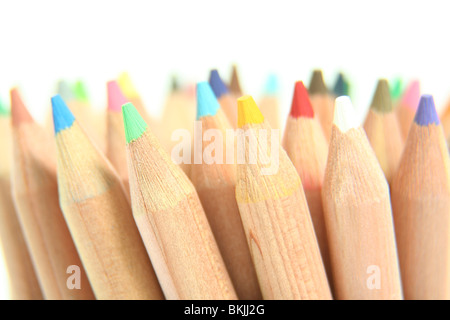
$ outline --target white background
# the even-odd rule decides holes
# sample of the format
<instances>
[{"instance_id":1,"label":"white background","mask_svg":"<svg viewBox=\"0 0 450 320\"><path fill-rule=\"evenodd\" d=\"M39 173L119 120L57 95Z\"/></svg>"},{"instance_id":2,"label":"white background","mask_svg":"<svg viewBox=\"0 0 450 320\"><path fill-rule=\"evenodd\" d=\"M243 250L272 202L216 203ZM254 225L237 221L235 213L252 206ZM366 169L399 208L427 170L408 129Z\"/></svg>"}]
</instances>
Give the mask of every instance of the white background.
<instances>
[{"instance_id":1,"label":"white background","mask_svg":"<svg viewBox=\"0 0 450 320\"><path fill-rule=\"evenodd\" d=\"M288 111L294 80L302 80L309 84L310 73L313 68L322 68L327 82L331 87L338 71L342 70L350 77L352 88L352 98L362 120L369 104L378 77L390 79L399 75L406 81L413 78L420 79L423 92L433 94L438 108L442 108L450 93L450 37L449 8L445 1L280 1L195 1L126 1L98 0L56 1L42 0L38 1L2 0L0 4L0 98L7 102L10 86L19 85L29 108L36 118L42 121L57 79L64 78L70 80L85 79L95 108L104 108L106 101L105 82L116 77L123 69L129 72L152 114L158 114L169 89L170 75L176 73L185 81L207 81L209 69L218 68L225 81L229 78L231 62L238 64L244 91L256 97L260 95L267 75L272 71L280 77L283 119ZM0 259L0 298L8 298L6 275Z\"/></svg>"}]
</instances>

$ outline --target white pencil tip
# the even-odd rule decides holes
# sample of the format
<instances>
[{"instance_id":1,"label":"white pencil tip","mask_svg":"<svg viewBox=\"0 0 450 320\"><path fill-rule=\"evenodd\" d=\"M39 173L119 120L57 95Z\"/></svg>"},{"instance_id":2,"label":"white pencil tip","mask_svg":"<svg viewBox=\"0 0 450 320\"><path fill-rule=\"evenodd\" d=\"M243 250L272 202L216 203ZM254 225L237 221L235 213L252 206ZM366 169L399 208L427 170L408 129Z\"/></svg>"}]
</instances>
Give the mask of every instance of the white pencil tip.
<instances>
[{"instance_id":1,"label":"white pencil tip","mask_svg":"<svg viewBox=\"0 0 450 320\"><path fill-rule=\"evenodd\" d=\"M348 96L341 96L336 98L335 102L334 117L334 123L342 132L346 132L353 128L358 128L359 124L356 118L354 109L351 101Z\"/></svg>"}]
</instances>

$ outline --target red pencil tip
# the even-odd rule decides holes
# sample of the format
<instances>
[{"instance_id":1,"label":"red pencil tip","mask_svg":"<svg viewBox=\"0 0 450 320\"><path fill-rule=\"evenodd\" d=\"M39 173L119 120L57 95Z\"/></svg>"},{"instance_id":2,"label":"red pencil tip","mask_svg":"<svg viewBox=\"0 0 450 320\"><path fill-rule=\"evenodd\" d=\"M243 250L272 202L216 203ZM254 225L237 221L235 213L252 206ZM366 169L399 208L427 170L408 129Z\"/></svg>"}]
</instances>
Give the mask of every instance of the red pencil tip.
<instances>
[{"instance_id":1,"label":"red pencil tip","mask_svg":"<svg viewBox=\"0 0 450 320\"><path fill-rule=\"evenodd\" d=\"M110 81L107 83L108 101L108 110L110 111L117 112L121 112L121 106L128 102L127 100L124 96L117 82L115 81Z\"/></svg>"},{"instance_id":2,"label":"red pencil tip","mask_svg":"<svg viewBox=\"0 0 450 320\"><path fill-rule=\"evenodd\" d=\"M29 122L33 122L33 119L29 113L23 102L19 92L17 88L13 88L10 92L11 106L11 114L12 124L13 126L17 126L21 124L22 123Z\"/></svg>"},{"instance_id":3,"label":"red pencil tip","mask_svg":"<svg viewBox=\"0 0 450 320\"><path fill-rule=\"evenodd\" d=\"M297 81L295 84L294 92L291 107L290 115L295 118L304 117L313 118L314 114L308 93L302 81Z\"/></svg>"}]
</instances>

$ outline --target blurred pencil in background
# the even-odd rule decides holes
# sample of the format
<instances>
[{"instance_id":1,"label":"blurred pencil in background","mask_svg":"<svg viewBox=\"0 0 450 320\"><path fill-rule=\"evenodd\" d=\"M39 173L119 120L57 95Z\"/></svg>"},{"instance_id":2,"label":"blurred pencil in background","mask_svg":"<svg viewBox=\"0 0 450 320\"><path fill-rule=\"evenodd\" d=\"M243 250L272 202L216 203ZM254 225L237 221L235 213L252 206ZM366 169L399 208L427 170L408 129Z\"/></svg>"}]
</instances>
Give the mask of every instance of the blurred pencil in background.
<instances>
[{"instance_id":1,"label":"blurred pencil in background","mask_svg":"<svg viewBox=\"0 0 450 320\"><path fill-rule=\"evenodd\" d=\"M11 105L13 132L13 153L12 192L15 203L26 238L45 298L50 299L93 299L94 296L59 205L58 188L56 177L56 161L54 144L49 134L33 121L21 98L17 89L11 89ZM80 281L82 285L79 290L73 290L67 286L67 268L73 264L80 268Z\"/></svg>"},{"instance_id":2,"label":"blurred pencil in background","mask_svg":"<svg viewBox=\"0 0 450 320\"><path fill-rule=\"evenodd\" d=\"M401 162L392 184L392 202L396 231L399 258L402 275L405 299L450 299L450 161L446 141L434 105L433 97L429 95L422 95L415 118L410 130Z\"/></svg>"},{"instance_id":3,"label":"blurred pencil in background","mask_svg":"<svg viewBox=\"0 0 450 320\"><path fill-rule=\"evenodd\" d=\"M350 85L344 74L341 72L339 72L336 79L335 84L333 88L333 93L335 97L344 96L349 96L350 94Z\"/></svg>"},{"instance_id":4,"label":"blurred pencil in background","mask_svg":"<svg viewBox=\"0 0 450 320\"><path fill-rule=\"evenodd\" d=\"M395 111L396 111L399 125L403 141L405 141L408 135L409 130L413 121L419 103L420 97L420 83L418 80L414 80L409 83L408 87L404 91L402 96Z\"/></svg>"},{"instance_id":5,"label":"blurred pencil in background","mask_svg":"<svg viewBox=\"0 0 450 320\"><path fill-rule=\"evenodd\" d=\"M264 117L269 123L273 129L280 129L280 123L279 96L278 98L280 88L279 81L275 74L270 74L266 82L262 97L259 104L259 108Z\"/></svg>"},{"instance_id":6,"label":"blurred pencil in background","mask_svg":"<svg viewBox=\"0 0 450 320\"><path fill-rule=\"evenodd\" d=\"M388 185L371 146L363 129L358 125L350 99L345 96L336 99L334 122L322 192L324 211L333 276L335 299L402 299L402 294L393 225L389 189Z\"/></svg>"},{"instance_id":7,"label":"blurred pencil in background","mask_svg":"<svg viewBox=\"0 0 450 320\"><path fill-rule=\"evenodd\" d=\"M209 79L209 83L223 111L224 112L233 128L236 128L237 124L237 107L236 98L231 95L227 87L220 77L219 73L216 69L212 69L210 73Z\"/></svg>"},{"instance_id":8,"label":"blurred pencil in background","mask_svg":"<svg viewBox=\"0 0 450 320\"><path fill-rule=\"evenodd\" d=\"M233 65L232 66L232 71L229 84L229 89L234 99L237 99L243 95L243 91L242 90L240 81L237 69L237 65L235 64Z\"/></svg>"},{"instance_id":9,"label":"blurred pencil in background","mask_svg":"<svg viewBox=\"0 0 450 320\"><path fill-rule=\"evenodd\" d=\"M404 95L403 88L403 81L401 77L397 77L392 80L390 87L389 85L389 89L390 95L395 110L397 106L401 100L403 93Z\"/></svg>"},{"instance_id":10,"label":"blurred pencil in background","mask_svg":"<svg viewBox=\"0 0 450 320\"><path fill-rule=\"evenodd\" d=\"M379 79L371 104L370 109L364 123L364 130L379 162L389 184L399 163L403 148L403 141L397 117L394 111L392 101L390 95L388 82L384 79Z\"/></svg>"},{"instance_id":11,"label":"blurred pencil in background","mask_svg":"<svg viewBox=\"0 0 450 320\"><path fill-rule=\"evenodd\" d=\"M162 293L132 216L131 209L120 179L110 163L85 133L59 95L52 97L52 102L58 163L57 174L61 207L97 299L163 299Z\"/></svg>"},{"instance_id":12,"label":"blurred pencil in background","mask_svg":"<svg viewBox=\"0 0 450 320\"><path fill-rule=\"evenodd\" d=\"M11 192L11 184L12 138L10 112L0 100L0 150L2 150L2 155L0 158L0 238L9 278L11 300L38 300L43 298L38 279L33 264L14 205Z\"/></svg>"}]
</instances>

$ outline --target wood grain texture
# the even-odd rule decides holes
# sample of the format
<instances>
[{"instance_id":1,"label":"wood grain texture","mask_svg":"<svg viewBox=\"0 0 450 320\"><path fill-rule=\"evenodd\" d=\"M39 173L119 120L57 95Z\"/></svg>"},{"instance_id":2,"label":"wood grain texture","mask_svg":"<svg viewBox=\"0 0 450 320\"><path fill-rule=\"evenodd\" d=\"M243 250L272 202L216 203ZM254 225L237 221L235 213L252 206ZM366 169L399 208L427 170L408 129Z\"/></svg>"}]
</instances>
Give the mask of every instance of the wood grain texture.
<instances>
[{"instance_id":1,"label":"wood grain texture","mask_svg":"<svg viewBox=\"0 0 450 320\"><path fill-rule=\"evenodd\" d=\"M333 276L335 297L339 299L401 299L402 295L390 200L388 185L372 149L362 128L351 129L343 134L334 124L332 134L322 192L324 211ZM380 288L369 286L371 265L379 268Z\"/></svg>"},{"instance_id":2,"label":"wood grain texture","mask_svg":"<svg viewBox=\"0 0 450 320\"><path fill-rule=\"evenodd\" d=\"M295 169L284 150L277 145L277 149L271 150L271 138L263 142L257 137L262 133L261 129L268 130L270 138L270 126L264 122L260 124L246 124L242 129L247 130L247 135L241 131L241 139L237 144L245 142L245 163L237 166L237 174L236 197L250 250L255 266L264 299L330 299L331 295L309 211L300 179ZM270 163L267 153L251 154L262 147L262 143L268 143L270 152L279 152L279 169L272 174L261 175L262 163ZM249 147L249 141L256 141L258 148ZM254 164L249 163L252 157L258 161Z\"/></svg>"},{"instance_id":3,"label":"wood grain texture","mask_svg":"<svg viewBox=\"0 0 450 320\"><path fill-rule=\"evenodd\" d=\"M133 141L127 146L130 177L131 196L134 216L162 288L167 299L236 299L237 297L197 194L192 184L180 168L173 163L168 155L161 147L151 132L147 131L138 139Z\"/></svg>"},{"instance_id":4,"label":"wood grain texture","mask_svg":"<svg viewBox=\"0 0 450 320\"><path fill-rule=\"evenodd\" d=\"M54 145L52 139L43 129L33 122L26 122L13 127L13 150L12 191L14 200L28 246L31 252L32 258L37 271L45 299L91 299L95 298L59 205L57 180L56 179L56 162ZM67 285L67 268L72 265L80 266L80 275L81 289L69 289Z\"/></svg>"},{"instance_id":5,"label":"wood grain texture","mask_svg":"<svg viewBox=\"0 0 450 320\"><path fill-rule=\"evenodd\" d=\"M239 298L247 300L253 300L262 298L254 266L250 255L235 196L236 177L235 170L235 163L226 164L226 153L224 153L220 163L207 164L203 160L202 164L192 164L191 180L197 191L226 266ZM207 116L200 118L203 130L216 129L221 133L222 137L226 137L226 130L231 130L231 126L222 111L218 110L216 116ZM225 138L222 145L215 147L233 153L234 144L227 148ZM204 154L210 144L204 141L201 153Z\"/></svg>"},{"instance_id":6,"label":"wood grain texture","mask_svg":"<svg viewBox=\"0 0 450 320\"><path fill-rule=\"evenodd\" d=\"M87 137L76 121L70 128L60 131L56 136L56 140L58 159L58 182L61 207L82 260L97 299L162 299L163 296L144 246L132 216L131 209L119 177L112 166Z\"/></svg>"},{"instance_id":7,"label":"wood grain texture","mask_svg":"<svg viewBox=\"0 0 450 320\"><path fill-rule=\"evenodd\" d=\"M392 184L392 202L400 264L402 275L405 299L450 299L450 164L448 152L441 126L436 125L422 126L413 123L405 147L405 151Z\"/></svg>"}]
</instances>

